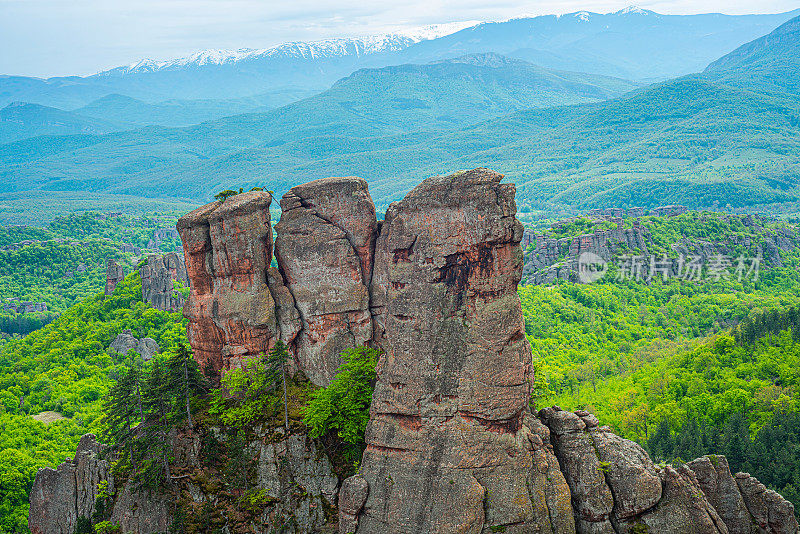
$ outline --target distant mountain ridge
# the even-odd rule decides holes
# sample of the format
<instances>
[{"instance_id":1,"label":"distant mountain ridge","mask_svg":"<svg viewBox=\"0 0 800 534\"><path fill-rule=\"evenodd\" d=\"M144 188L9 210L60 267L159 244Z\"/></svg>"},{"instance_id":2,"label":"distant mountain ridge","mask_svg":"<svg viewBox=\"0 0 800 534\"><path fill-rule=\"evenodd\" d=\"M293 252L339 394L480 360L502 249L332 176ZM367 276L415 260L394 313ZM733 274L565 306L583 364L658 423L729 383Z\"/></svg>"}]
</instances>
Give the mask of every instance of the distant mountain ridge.
<instances>
[{"instance_id":1,"label":"distant mountain ridge","mask_svg":"<svg viewBox=\"0 0 800 534\"><path fill-rule=\"evenodd\" d=\"M213 50L205 50L185 57L163 61L145 59L128 66L119 67L101 72L94 76L116 76L212 65L219 65L270 58L291 58L311 60L325 58L341 57L351 55L361 56L383 52L398 51L420 41L434 39L476 25L479 21L469 21L432 25L404 31L374 35L358 38L347 38L329 39L311 42L290 42L263 49Z\"/></svg>"},{"instance_id":2,"label":"distant mountain ridge","mask_svg":"<svg viewBox=\"0 0 800 534\"><path fill-rule=\"evenodd\" d=\"M793 17L792 13L730 16L717 14L682 16L660 14L636 8L629 8L610 14L598 14L584 11L558 16L552 15L513 19L504 22L460 23L441 25L416 32L402 32L361 39L336 39L315 43L289 43L263 50L206 51L184 58L166 61L144 60L88 77L36 78L0 76L0 107L12 101L25 101L72 111L108 94L119 94L157 104L165 100L226 99L292 92L305 94L323 91L336 81L362 68L377 68L408 63L421 64L477 53L494 52L557 70L589 73L634 80L662 80L704 69L709 63L745 43L768 33Z\"/></svg>"}]
</instances>

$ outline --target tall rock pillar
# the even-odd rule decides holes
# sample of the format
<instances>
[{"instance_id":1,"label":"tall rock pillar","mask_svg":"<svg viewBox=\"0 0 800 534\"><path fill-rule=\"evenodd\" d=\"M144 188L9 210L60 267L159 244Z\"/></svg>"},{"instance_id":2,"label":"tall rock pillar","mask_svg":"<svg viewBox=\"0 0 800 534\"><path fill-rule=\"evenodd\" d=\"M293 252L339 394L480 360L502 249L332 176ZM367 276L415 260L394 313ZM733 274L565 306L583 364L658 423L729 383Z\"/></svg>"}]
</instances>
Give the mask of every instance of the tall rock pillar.
<instances>
[{"instance_id":1,"label":"tall rock pillar","mask_svg":"<svg viewBox=\"0 0 800 534\"><path fill-rule=\"evenodd\" d=\"M377 227L375 208L365 180L354 177L320 179L294 187L281 200L282 216L276 227L276 258L287 288L293 296L302 325L290 346L299 366L314 384L327 386L341 364L340 353L346 349L370 343L372 336L372 320L369 307L369 292Z\"/></svg>"},{"instance_id":2,"label":"tall rock pillar","mask_svg":"<svg viewBox=\"0 0 800 534\"><path fill-rule=\"evenodd\" d=\"M241 365L245 359L268 351L279 337L275 302L268 287L269 268L272 258L272 234L269 209L272 198L267 192L255 191L237 195L224 201L205 205L179 219L178 227L184 246L187 272L191 281L191 290L184 311L189 321L188 336L197 360L204 367L209 366L219 373Z\"/></svg>"},{"instance_id":3,"label":"tall rock pillar","mask_svg":"<svg viewBox=\"0 0 800 534\"><path fill-rule=\"evenodd\" d=\"M388 210L378 239L372 286L376 340L386 352L380 359L360 475L369 487L362 510L347 510L360 533L458 533L498 531L511 532L574 532L568 489L546 439L547 431L530 415L531 351L525 335L520 303L516 291L522 268L522 226L516 219L515 186L501 183L502 175L483 169L427 179ZM363 488L365 484L352 481L344 487ZM343 489L342 499L347 502L356 500Z\"/></svg>"}]
</instances>

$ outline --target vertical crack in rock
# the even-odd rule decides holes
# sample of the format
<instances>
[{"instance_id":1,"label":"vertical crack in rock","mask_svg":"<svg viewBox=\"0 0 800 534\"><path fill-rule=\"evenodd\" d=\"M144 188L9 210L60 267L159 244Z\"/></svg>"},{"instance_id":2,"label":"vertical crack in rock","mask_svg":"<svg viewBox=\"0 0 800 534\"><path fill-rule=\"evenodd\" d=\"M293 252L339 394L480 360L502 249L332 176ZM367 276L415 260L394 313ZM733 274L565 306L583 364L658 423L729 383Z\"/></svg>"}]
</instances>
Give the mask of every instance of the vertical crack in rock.
<instances>
[{"instance_id":1,"label":"vertical crack in rock","mask_svg":"<svg viewBox=\"0 0 800 534\"><path fill-rule=\"evenodd\" d=\"M282 216L276 227L276 258L287 288L293 296L302 326L294 339L293 349L299 366L313 383L324 386L330 382L341 364L340 353L354 345L370 344L373 334L369 290L377 229L375 209L364 180L352 177L322 179L292 188L281 200Z\"/></svg>"}]
</instances>

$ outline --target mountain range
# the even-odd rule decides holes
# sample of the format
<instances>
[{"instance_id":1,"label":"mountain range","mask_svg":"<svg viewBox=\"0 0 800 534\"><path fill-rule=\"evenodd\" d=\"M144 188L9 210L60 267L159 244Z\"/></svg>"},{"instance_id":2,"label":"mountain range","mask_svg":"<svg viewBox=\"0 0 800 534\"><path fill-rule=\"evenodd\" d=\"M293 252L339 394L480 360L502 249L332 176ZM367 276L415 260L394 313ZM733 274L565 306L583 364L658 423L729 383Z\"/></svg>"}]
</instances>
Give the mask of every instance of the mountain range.
<instances>
[{"instance_id":1,"label":"mountain range","mask_svg":"<svg viewBox=\"0 0 800 534\"><path fill-rule=\"evenodd\" d=\"M153 103L165 100L226 99L296 92L300 97L327 89L331 84L361 68L377 68L408 63L426 63L475 53L492 52L528 61L552 69L585 72L642 81L658 81L702 70L712 61L739 46L771 31L800 12L765 15L728 15L714 14L683 16L666 15L631 7L609 15L583 11L560 16L551 15L514 19L503 22L445 24L416 31L395 33L359 39L339 39L310 43L289 43L268 49L228 51L211 50L169 61L144 60L86 77L63 77L44 79L10 76L0 77L0 108L16 100L73 110L109 94L120 94Z\"/></svg>"},{"instance_id":2,"label":"mountain range","mask_svg":"<svg viewBox=\"0 0 800 534\"><path fill-rule=\"evenodd\" d=\"M0 182L20 203L29 192L59 194L89 191L156 198L206 199L220 189L260 185L281 193L301 175L305 180L330 175L360 175L368 180L373 198L383 207L404 194L422 176L485 165L498 169L518 184L518 203L523 215L598 206L649 206L677 202L699 207L798 212L797 165L800 154L800 103L798 99L799 19L787 14L737 17L712 15L678 17L631 9L609 15L582 13L478 25L391 51L395 58L420 58L420 62L361 69L349 73L323 92L271 110L263 97L233 97L223 101L152 103L117 94L103 97L72 112L88 121L75 135L35 137L0 146ZM649 85L616 77L551 69L519 58L536 56L531 50L561 50L547 57L567 57L565 50L611 43L627 49L639 38L650 41L647 47L604 55L605 64L635 65L634 79L659 78L669 72L702 71ZM667 28L682 27L706 44L688 40L671 48L697 46L693 54L670 66L667 51L648 62L643 57L665 43ZM728 38L755 37L697 65ZM561 28L561 48L542 36L547 24ZM148 75L170 72L186 73L185 63L153 67ZM209 110L223 114L240 106L253 106L248 113L216 118ZM202 118L202 113L214 120L179 128L162 126ZM469 50L492 42L505 43L502 52ZM237 68L238 60L220 60L207 68ZM763 36L757 32L788 17L789 21ZM584 70L611 70L587 58ZM566 30L597 25L582 34ZM470 52L444 61L436 56ZM100 133L114 126L133 130ZM385 52L361 56L372 61ZM646 38L636 35L644 27L649 28ZM539 49L524 48L535 41Z\"/></svg>"}]
</instances>

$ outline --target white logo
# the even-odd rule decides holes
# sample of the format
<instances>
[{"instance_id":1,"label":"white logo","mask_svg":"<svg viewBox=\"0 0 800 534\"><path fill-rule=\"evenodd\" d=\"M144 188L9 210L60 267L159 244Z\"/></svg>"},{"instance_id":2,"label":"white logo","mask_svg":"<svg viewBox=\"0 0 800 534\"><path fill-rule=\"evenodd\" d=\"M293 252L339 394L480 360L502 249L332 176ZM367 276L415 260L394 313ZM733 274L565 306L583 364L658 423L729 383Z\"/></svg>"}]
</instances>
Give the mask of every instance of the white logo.
<instances>
[{"instance_id":1,"label":"white logo","mask_svg":"<svg viewBox=\"0 0 800 534\"><path fill-rule=\"evenodd\" d=\"M592 252L582 252L578 258L578 276L581 283L591 283L600 280L606 273L608 269L608 264L602 257Z\"/></svg>"}]
</instances>

